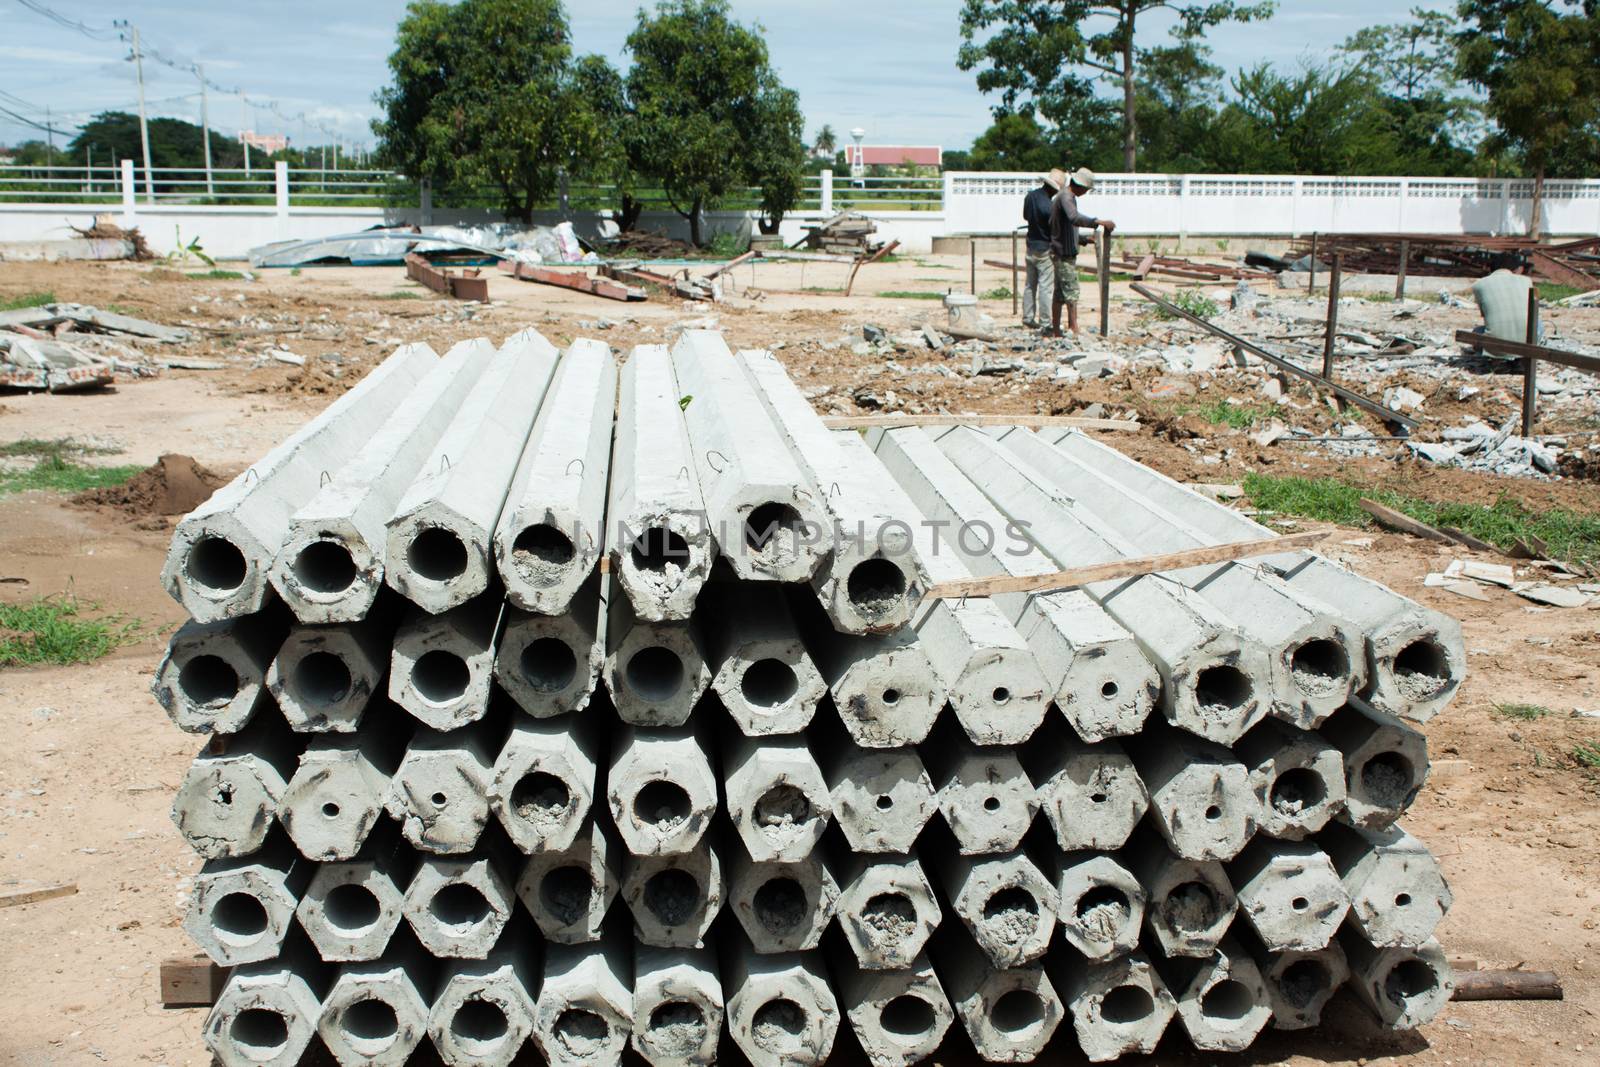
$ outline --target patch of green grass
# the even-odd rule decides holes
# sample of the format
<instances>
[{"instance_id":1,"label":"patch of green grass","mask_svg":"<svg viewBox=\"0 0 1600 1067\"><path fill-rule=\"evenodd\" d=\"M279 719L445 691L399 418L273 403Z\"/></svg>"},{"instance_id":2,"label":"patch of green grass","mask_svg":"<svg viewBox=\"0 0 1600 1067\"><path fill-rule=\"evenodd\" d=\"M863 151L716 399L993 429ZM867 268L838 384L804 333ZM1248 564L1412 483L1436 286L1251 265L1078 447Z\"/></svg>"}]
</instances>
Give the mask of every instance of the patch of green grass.
<instances>
[{"instance_id":1,"label":"patch of green grass","mask_svg":"<svg viewBox=\"0 0 1600 1067\"><path fill-rule=\"evenodd\" d=\"M843 291L837 287L815 286L807 286L802 289L803 292L812 293L825 293L838 294Z\"/></svg>"},{"instance_id":2,"label":"patch of green grass","mask_svg":"<svg viewBox=\"0 0 1600 1067\"><path fill-rule=\"evenodd\" d=\"M41 598L19 604L0 604L0 666L66 665L91 662L136 637L140 621L117 615L89 618L83 613L96 609L94 604L83 604L69 596Z\"/></svg>"},{"instance_id":3,"label":"patch of green grass","mask_svg":"<svg viewBox=\"0 0 1600 1067\"><path fill-rule=\"evenodd\" d=\"M74 455L106 455L117 454L122 449L78 442L70 438L47 439L24 439L0 444L0 457L15 457L28 456L44 458L49 457L59 458Z\"/></svg>"},{"instance_id":4,"label":"patch of green grass","mask_svg":"<svg viewBox=\"0 0 1600 1067\"><path fill-rule=\"evenodd\" d=\"M1553 558L1575 561L1600 560L1600 514L1584 514L1558 508L1536 511L1504 496L1492 506L1454 502L1435 502L1384 489L1357 486L1337 479L1248 474L1241 483L1252 505L1258 509L1352 526L1369 526L1373 520L1358 504L1365 496L1431 526L1452 526L1506 550L1519 539L1532 535L1547 543Z\"/></svg>"},{"instance_id":5,"label":"patch of green grass","mask_svg":"<svg viewBox=\"0 0 1600 1067\"><path fill-rule=\"evenodd\" d=\"M188 272L186 276L192 279L211 280L239 280L245 276L240 272L231 270L214 268L203 272Z\"/></svg>"},{"instance_id":6,"label":"patch of green grass","mask_svg":"<svg viewBox=\"0 0 1600 1067\"><path fill-rule=\"evenodd\" d=\"M103 309L112 313L137 317L141 314L140 310L127 305L114 303L107 303L109 304L101 305Z\"/></svg>"},{"instance_id":7,"label":"patch of green grass","mask_svg":"<svg viewBox=\"0 0 1600 1067\"><path fill-rule=\"evenodd\" d=\"M1225 425L1238 430L1248 429L1260 420L1282 417L1282 409L1276 405L1250 405L1229 403L1225 399L1215 401L1207 405L1190 409L1192 413L1215 425Z\"/></svg>"},{"instance_id":8,"label":"patch of green grass","mask_svg":"<svg viewBox=\"0 0 1600 1067\"><path fill-rule=\"evenodd\" d=\"M1549 303L1566 299L1586 291L1577 287L1553 283L1542 282L1536 284L1539 300Z\"/></svg>"},{"instance_id":9,"label":"patch of green grass","mask_svg":"<svg viewBox=\"0 0 1600 1067\"><path fill-rule=\"evenodd\" d=\"M91 467L72 462L60 454L44 455L30 470L14 472L0 472L0 496L15 492L40 491L75 493L97 488L122 484L145 468L135 465L125 466Z\"/></svg>"},{"instance_id":10,"label":"patch of green grass","mask_svg":"<svg viewBox=\"0 0 1600 1067\"><path fill-rule=\"evenodd\" d=\"M293 267L289 272L291 277L299 277L302 273L302 268L298 267Z\"/></svg>"},{"instance_id":11,"label":"patch of green grass","mask_svg":"<svg viewBox=\"0 0 1600 1067\"><path fill-rule=\"evenodd\" d=\"M1376 292L1357 294L1360 298L1369 303L1386 304L1390 304L1396 302L1393 293Z\"/></svg>"},{"instance_id":12,"label":"patch of green grass","mask_svg":"<svg viewBox=\"0 0 1600 1067\"><path fill-rule=\"evenodd\" d=\"M1181 309L1197 317L1208 320L1220 313L1220 307L1216 302L1197 289L1186 289L1178 292L1171 297L1169 302ZM1176 319L1176 315L1157 304L1155 311L1158 317L1164 319Z\"/></svg>"},{"instance_id":13,"label":"patch of green grass","mask_svg":"<svg viewBox=\"0 0 1600 1067\"><path fill-rule=\"evenodd\" d=\"M51 291L37 291L23 294L17 297L9 298L0 297L0 311L24 309L57 302L56 295Z\"/></svg>"},{"instance_id":14,"label":"patch of green grass","mask_svg":"<svg viewBox=\"0 0 1600 1067\"><path fill-rule=\"evenodd\" d=\"M879 298L902 299L935 300L942 300L945 294L941 292L907 291L883 291L876 294Z\"/></svg>"},{"instance_id":15,"label":"patch of green grass","mask_svg":"<svg viewBox=\"0 0 1600 1067\"><path fill-rule=\"evenodd\" d=\"M1501 717L1525 721L1533 721L1544 717L1553 714L1552 710L1541 705L1522 703L1495 703L1492 710Z\"/></svg>"},{"instance_id":16,"label":"patch of green grass","mask_svg":"<svg viewBox=\"0 0 1600 1067\"><path fill-rule=\"evenodd\" d=\"M424 299L424 295L416 291L402 290L378 295L376 298L384 300L401 300Z\"/></svg>"},{"instance_id":17,"label":"patch of green grass","mask_svg":"<svg viewBox=\"0 0 1600 1067\"><path fill-rule=\"evenodd\" d=\"M1005 286L1001 286L986 291L981 294L981 299L988 300L1007 300L1011 298L1013 294L1010 288Z\"/></svg>"},{"instance_id":18,"label":"patch of green grass","mask_svg":"<svg viewBox=\"0 0 1600 1067\"><path fill-rule=\"evenodd\" d=\"M1583 742L1576 745L1573 749L1571 755L1582 766L1593 769L1600 769L1600 745L1587 742Z\"/></svg>"},{"instance_id":19,"label":"patch of green grass","mask_svg":"<svg viewBox=\"0 0 1600 1067\"><path fill-rule=\"evenodd\" d=\"M921 258L916 258L912 261L919 267L926 269L954 270L958 269L955 265L930 262ZM895 260L898 261L898 256Z\"/></svg>"},{"instance_id":20,"label":"patch of green grass","mask_svg":"<svg viewBox=\"0 0 1600 1067\"><path fill-rule=\"evenodd\" d=\"M743 254L749 247L749 240L736 233L725 232L715 234L712 239L701 251L713 258L731 259Z\"/></svg>"}]
</instances>

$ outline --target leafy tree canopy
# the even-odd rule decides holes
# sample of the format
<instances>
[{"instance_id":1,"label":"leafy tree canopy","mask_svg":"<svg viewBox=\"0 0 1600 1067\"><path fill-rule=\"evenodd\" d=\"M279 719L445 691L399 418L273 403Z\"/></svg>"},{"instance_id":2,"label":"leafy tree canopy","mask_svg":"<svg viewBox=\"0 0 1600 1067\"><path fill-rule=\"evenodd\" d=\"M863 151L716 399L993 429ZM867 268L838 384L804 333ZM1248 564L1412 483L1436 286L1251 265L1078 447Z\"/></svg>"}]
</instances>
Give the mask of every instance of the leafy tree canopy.
<instances>
[{"instance_id":1,"label":"leafy tree canopy","mask_svg":"<svg viewBox=\"0 0 1600 1067\"><path fill-rule=\"evenodd\" d=\"M1177 14L1178 22L1173 32L1180 41L1197 39L1209 28L1226 21L1248 21L1270 17L1276 8L1273 2L1240 3L1229 0L964 0L961 16L962 43L956 59L961 70L976 70L979 90L1001 94L996 114L1033 110L1065 134L1076 100L1092 92L1082 71L1117 82L1122 87L1123 169L1136 170L1138 146L1138 69L1142 59L1136 35L1140 16L1162 10Z\"/></svg>"},{"instance_id":2,"label":"leafy tree canopy","mask_svg":"<svg viewBox=\"0 0 1600 1067\"><path fill-rule=\"evenodd\" d=\"M396 47L388 62L394 82L376 96L384 115L373 123L381 158L412 175L431 179L446 194L486 183L497 189L507 216L527 221L537 203L553 194L563 173L582 176L615 164L607 133L615 133L604 92L615 89L615 75L598 56L573 61L567 22L559 0L462 0L454 5L437 0L412 0L397 30Z\"/></svg>"},{"instance_id":3,"label":"leafy tree canopy","mask_svg":"<svg viewBox=\"0 0 1600 1067\"><path fill-rule=\"evenodd\" d=\"M66 147L66 154L76 164L81 164L92 145L96 166L131 157L142 166L142 150L137 115L116 111L99 113L83 125L80 132ZM148 121L152 167L199 168L205 164L202 127L176 118L153 118ZM218 169L243 167L243 149L241 143L214 130L211 134L212 162Z\"/></svg>"},{"instance_id":4,"label":"leafy tree canopy","mask_svg":"<svg viewBox=\"0 0 1600 1067\"><path fill-rule=\"evenodd\" d=\"M642 12L626 44L634 62L625 79L632 114L625 133L629 158L636 172L661 185L674 209L689 220L693 242L701 244L701 214L741 186L760 183L763 187L762 209L771 227L797 200L804 164L802 119L796 93L782 86L771 67L765 42L760 33L733 21L726 0L663 0L653 14Z\"/></svg>"},{"instance_id":5,"label":"leafy tree canopy","mask_svg":"<svg viewBox=\"0 0 1600 1067\"><path fill-rule=\"evenodd\" d=\"M1485 113L1495 126L1487 147L1515 152L1536 178L1532 232L1538 235L1543 184L1548 174L1583 173L1600 161L1600 5L1594 0L1461 0L1457 9L1463 25L1454 39L1459 49L1458 70L1464 79L1486 91Z\"/></svg>"}]
</instances>

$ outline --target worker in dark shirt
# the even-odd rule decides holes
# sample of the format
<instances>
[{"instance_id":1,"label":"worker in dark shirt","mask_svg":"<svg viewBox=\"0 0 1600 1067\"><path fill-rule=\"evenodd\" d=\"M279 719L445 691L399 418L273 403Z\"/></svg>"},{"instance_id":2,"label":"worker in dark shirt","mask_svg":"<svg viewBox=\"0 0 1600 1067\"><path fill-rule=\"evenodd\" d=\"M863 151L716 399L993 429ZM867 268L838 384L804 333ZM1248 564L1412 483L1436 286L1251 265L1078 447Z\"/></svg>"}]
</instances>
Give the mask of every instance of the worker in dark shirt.
<instances>
[{"instance_id":1,"label":"worker in dark shirt","mask_svg":"<svg viewBox=\"0 0 1600 1067\"><path fill-rule=\"evenodd\" d=\"M1024 327L1037 328L1050 318L1055 282L1051 252L1051 218L1054 198L1060 191L1065 180L1064 170L1055 169L1041 177L1041 185L1028 193L1024 200L1023 217L1027 224L1025 280L1022 298L1022 316Z\"/></svg>"},{"instance_id":2,"label":"worker in dark shirt","mask_svg":"<svg viewBox=\"0 0 1600 1067\"><path fill-rule=\"evenodd\" d=\"M1055 278L1055 289L1051 312L1051 325L1045 336L1062 337L1060 322L1063 303L1067 308L1070 331L1075 335L1079 332L1077 308L1080 292L1076 260L1081 245L1093 242L1095 228L1104 229L1108 234L1114 231L1115 223L1108 219L1097 219L1083 213L1078 206L1078 198L1092 190L1096 176L1087 168L1080 168L1073 173L1064 190L1055 199L1051 216L1051 245Z\"/></svg>"}]
</instances>

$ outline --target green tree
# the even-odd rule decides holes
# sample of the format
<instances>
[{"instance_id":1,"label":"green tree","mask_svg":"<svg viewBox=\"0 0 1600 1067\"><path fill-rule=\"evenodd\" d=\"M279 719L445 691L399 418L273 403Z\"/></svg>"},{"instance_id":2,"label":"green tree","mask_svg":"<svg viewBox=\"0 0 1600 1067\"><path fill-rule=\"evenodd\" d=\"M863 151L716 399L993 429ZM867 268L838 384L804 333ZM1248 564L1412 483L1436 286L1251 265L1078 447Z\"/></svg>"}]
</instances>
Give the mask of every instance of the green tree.
<instances>
[{"instance_id":1,"label":"green tree","mask_svg":"<svg viewBox=\"0 0 1600 1067\"><path fill-rule=\"evenodd\" d=\"M835 132L830 124L825 124L818 131L814 141L813 148L816 152L831 154L837 150L837 140Z\"/></svg>"},{"instance_id":2,"label":"green tree","mask_svg":"<svg viewBox=\"0 0 1600 1067\"><path fill-rule=\"evenodd\" d=\"M446 195L466 195L483 183L494 187L507 216L527 222L538 204L551 196L563 175L587 175L598 152L604 161L606 119L587 94L603 61L592 58L573 64L567 22L559 0L464 0L454 5L437 0L412 0L397 30L396 46L388 62L394 82L376 95L384 115L373 123L382 159L414 176L428 178Z\"/></svg>"},{"instance_id":3,"label":"green tree","mask_svg":"<svg viewBox=\"0 0 1600 1067\"><path fill-rule=\"evenodd\" d=\"M137 115L113 111L98 114L82 126L79 133L66 147L65 155L76 163L85 159L87 150L92 146L97 165L117 159L132 158L142 166L142 152ZM175 118L155 118L148 121L152 167L195 168L204 166L203 130L199 125ZM211 134L213 165L219 168L242 167L243 152L241 143L214 130ZM58 162L62 153L57 147Z\"/></svg>"},{"instance_id":4,"label":"green tree","mask_svg":"<svg viewBox=\"0 0 1600 1067\"><path fill-rule=\"evenodd\" d=\"M1044 171L1063 166L1065 162L1056 144L1031 114L1010 113L998 116L992 125L973 142L969 158L971 169L986 171Z\"/></svg>"},{"instance_id":5,"label":"green tree","mask_svg":"<svg viewBox=\"0 0 1600 1067\"><path fill-rule=\"evenodd\" d=\"M1484 110L1496 127L1486 144L1491 151L1508 149L1516 153L1535 179L1529 234L1540 236L1544 185L1550 172L1596 163L1596 126L1600 121L1600 4L1589 0L1460 0L1457 10L1464 24L1455 39L1459 49L1458 70L1464 79L1488 92Z\"/></svg>"},{"instance_id":6,"label":"green tree","mask_svg":"<svg viewBox=\"0 0 1600 1067\"><path fill-rule=\"evenodd\" d=\"M732 20L726 0L662 0L653 15L643 11L626 44L634 62L625 79L632 113L625 135L629 157L637 171L660 186L675 210L689 221L692 242L702 244L702 214L742 185L759 181L774 187L763 194L762 210L770 225L792 206L798 196L803 165L802 129L796 96L778 82L762 35Z\"/></svg>"},{"instance_id":7,"label":"green tree","mask_svg":"<svg viewBox=\"0 0 1600 1067\"><path fill-rule=\"evenodd\" d=\"M1473 153L1468 146L1480 140L1481 108L1476 100L1462 92L1456 69L1458 57L1455 42L1457 19L1447 13L1414 8L1407 23L1366 27L1346 40L1339 50L1375 79L1381 96L1380 104L1397 139L1399 154L1392 171L1422 175L1463 173L1473 166Z\"/></svg>"},{"instance_id":8,"label":"green tree","mask_svg":"<svg viewBox=\"0 0 1600 1067\"><path fill-rule=\"evenodd\" d=\"M1217 112L1214 102L1222 98L1222 69L1209 61L1210 49L1194 41L1180 41L1174 46L1153 48L1144 53L1139 75L1138 98L1140 153L1147 169L1170 172L1196 171L1205 168L1206 147L1215 135Z\"/></svg>"},{"instance_id":9,"label":"green tree","mask_svg":"<svg viewBox=\"0 0 1600 1067\"><path fill-rule=\"evenodd\" d=\"M1138 168L1138 50L1136 40L1139 17L1163 8L1180 19L1173 32L1180 40L1196 40L1209 28L1225 21L1247 21L1271 17L1275 2L1239 3L1234 0L964 0L961 16L962 43L957 57L961 70L978 70L977 82L981 92L1001 92L1000 110L1015 111L1030 102L1058 129L1064 125L1072 98L1089 92L1089 83L1072 71L1084 67L1120 84L1122 93L1123 168L1130 173ZM1095 18L1111 18L1111 27L1097 33L1085 23Z\"/></svg>"},{"instance_id":10,"label":"green tree","mask_svg":"<svg viewBox=\"0 0 1600 1067\"><path fill-rule=\"evenodd\" d=\"M794 207L802 194L806 169L806 154L802 139L804 119L800 109L798 93L779 84L775 74L769 70L755 101L756 119L753 137L745 146L750 183L761 189L759 226L763 234L777 234L783 216Z\"/></svg>"},{"instance_id":11,"label":"green tree","mask_svg":"<svg viewBox=\"0 0 1600 1067\"><path fill-rule=\"evenodd\" d=\"M1358 69L1328 69L1310 66L1291 74L1280 73L1265 63L1235 76L1232 85L1236 97L1217 117L1206 151L1208 165L1203 169L1239 173L1367 174L1388 172L1398 151L1395 138L1376 103L1376 86L1370 75Z\"/></svg>"}]
</instances>

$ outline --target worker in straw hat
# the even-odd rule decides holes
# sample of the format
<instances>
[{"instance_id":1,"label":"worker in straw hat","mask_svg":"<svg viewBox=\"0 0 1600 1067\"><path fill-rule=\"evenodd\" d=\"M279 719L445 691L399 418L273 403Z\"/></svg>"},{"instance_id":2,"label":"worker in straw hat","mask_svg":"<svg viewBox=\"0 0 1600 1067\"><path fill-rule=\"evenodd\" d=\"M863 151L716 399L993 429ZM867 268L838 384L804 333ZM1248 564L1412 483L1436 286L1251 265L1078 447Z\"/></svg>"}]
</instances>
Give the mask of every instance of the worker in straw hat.
<instances>
[{"instance_id":1,"label":"worker in straw hat","mask_svg":"<svg viewBox=\"0 0 1600 1067\"><path fill-rule=\"evenodd\" d=\"M1061 311L1063 304L1067 307L1069 328L1075 336L1079 331L1077 308L1080 292L1076 261L1081 244L1093 242L1095 228L1102 228L1109 234L1115 230L1115 222L1085 215L1078 207L1078 199L1093 189L1096 177L1090 169L1081 167L1072 173L1065 186L1054 200L1050 227L1055 289L1051 312L1051 325L1045 332L1047 336L1061 337Z\"/></svg>"},{"instance_id":2,"label":"worker in straw hat","mask_svg":"<svg viewBox=\"0 0 1600 1067\"><path fill-rule=\"evenodd\" d=\"M1050 318L1055 284L1055 278L1051 253L1051 216L1055 197L1060 192L1065 181L1064 171L1059 168L1041 176L1041 184L1026 195L1023 208L1023 217L1027 225L1025 281L1022 297L1022 317L1024 326L1038 328Z\"/></svg>"}]
</instances>

